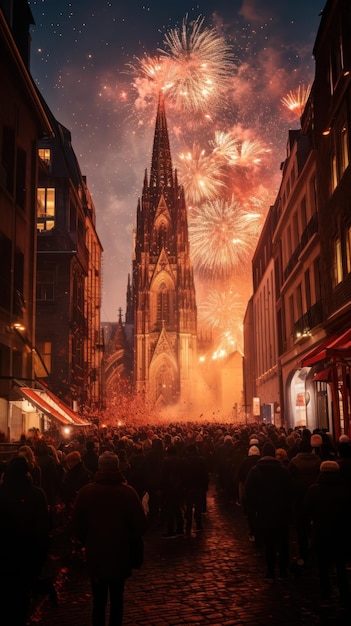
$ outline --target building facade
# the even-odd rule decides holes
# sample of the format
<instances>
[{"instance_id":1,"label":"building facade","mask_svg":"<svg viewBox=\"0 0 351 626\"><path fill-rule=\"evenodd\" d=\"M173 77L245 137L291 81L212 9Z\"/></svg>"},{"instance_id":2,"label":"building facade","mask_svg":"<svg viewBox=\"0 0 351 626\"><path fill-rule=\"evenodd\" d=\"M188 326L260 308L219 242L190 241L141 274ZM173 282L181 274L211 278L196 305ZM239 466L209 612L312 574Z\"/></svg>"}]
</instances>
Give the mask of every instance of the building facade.
<instances>
[{"instance_id":1,"label":"building facade","mask_svg":"<svg viewBox=\"0 0 351 626\"><path fill-rule=\"evenodd\" d=\"M95 208L72 148L70 132L56 121L36 87L29 71L30 47L30 27L34 22L27 0L0 0L0 63L2 96L0 100L0 263L0 438L9 441L17 440L31 428L44 431L65 426L82 426L90 423L81 414L90 414L101 402L101 374L102 346L100 323L101 293L101 264L102 248L95 228Z\"/></svg>"},{"instance_id":2,"label":"building facade","mask_svg":"<svg viewBox=\"0 0 351 626\"><path fill-rule=\"evenodd\" d=\"M160 407L176 405L186 408L190 405L194 396L195 374L197 362L197 315L193 269L190 261L187 216L183 187L178 182L176 173L172 168L172 164L164 102L160 96L157 110L150 175L145 174L141 199L138 204L133 265L132 300L134 327L134 384L136 393L145 397L151 403Z\"/></svg>"},{"instance_id":3,"label":"building facade","mask_svg":"<svg viewBox=\"0 0 351 626\"><path fill-rule=\"evenodd\" d=\"M52 133L51 124L38 96L29 73L30 25L34 22L27 1L13 3L0 1L0 62L2 95L0 99L0 147L1 151L0 174L0 385L0 424L1 438L16 437L26 428L27 418L14 388L15 380L31 380L35 379L35 306L36 230L36 190L38 175L38 164L36 148L39 139Z\"/></svg>"},{"instance_id":4,"label":"building facade","mask_svg":"<svg viewBox=\"0 0 351 626\"><path fill-rule=\"evenodd\" d=\"M103 356L100 318L101 302L102 248L96 229L95 208L85 178L82 174L72 146L70 131L57 122L48 110L54 132L53 137L43 138L38 145L38 155L40 164L37 194L37 261L36 304L37 310L36 341L47 370L46 379L55 394L70 406L81 412L92 413L100 408L102 395L101 366Z\"/></svg>"},{"instance_id":5,"label":"building facade","mask_svg":"<svg viewBox=\"0 0 351 626\"><path fill-rule=\"evenodd\" d=\"M276 368L278 375L280 403L280 413L275 420L288 427L307 427L312 430L319 428L331 431L337 437L343 432L349 432L350 407L351 319L351 260L350 147L351 93L350 86L351 48L350 44L351 18L349 3L343 0L329 0L325 5L313 52L316 63L315 79L301 119L301 129L289 132L286 158L282 166L282 181L273 209L267 217L267 223L273 219L271 256L274 273L274 303L270 303L262 323L253 312L255 340L253 361L259 363L264 352L260 336L261 326L270 324L270 318L275 318L277 350ZM253 302L259 301L266 280L264 275L257 281L257 261L264 252L264 238L260 238L253 262ZM255 396L264 395L257 368L254 389ZM263 367L265 377L269 370Z\"/></svg>"}]
</instances>

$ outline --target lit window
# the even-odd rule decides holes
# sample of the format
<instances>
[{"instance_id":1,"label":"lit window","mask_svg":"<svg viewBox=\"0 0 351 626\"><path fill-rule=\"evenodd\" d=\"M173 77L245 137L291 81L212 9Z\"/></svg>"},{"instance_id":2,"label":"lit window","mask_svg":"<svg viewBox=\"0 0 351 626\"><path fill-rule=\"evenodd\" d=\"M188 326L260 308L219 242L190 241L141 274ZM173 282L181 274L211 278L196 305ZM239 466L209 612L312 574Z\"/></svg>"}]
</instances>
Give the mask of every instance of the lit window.
<instances>
[{"instance_id":1,"label":"lit window","mask_svg":"<svg viewBox=\"0 0 351 626\"><path fill-rule=\"evenodd\" d=\"M50 148L39 148L38 150L38 154L41 160L44 161L49 167L51 160L51 152Z\"/></svg>"},{"instance_id":2,"label":"lit window","mask_svg":"<svg viewBox=\"0 0 351 626\"><path fill-rule=\"evenodd\" d=\"M334 263L333 267L334 273L334 285L338 284L342 281L343 277L342 266L342 257L341 242L339 237L335 239L334 248Z\"/></svg>"},{"instance_id":3,"label":"lit window","mask_svg":"<svg viewBox=\"0 0 351 626\"><path fill-rule=\"evenodd\" d=\"M335 153L333 155L332 153L331 166L331 188L332 192L335 190L338 184L337 165L337 161Z\"/></svg>"},{"instance_id":4,"label":"lit window","mask_svg":"<svg viewBox=\"0 0 351 626\"><path fill-rule=\"evenodd\" d=\"M52 343L49 341L45 341L43 342L38 342L36 347L41 360L43 363L48 373L52 372L51 371L52 353Z\"/></svg>"},{"instance_id":5,"label":"lit window","mask_svg":"<svg viewBox=\"0 0 351 626\"><path fill-rule=\"evenodd\" d=\"M349 164L349 157L348 136L348 131L346 125L344 125L341 130L341 171L344 172L348 166Z\"/></svg>"},{"instance_id":6,"label":"lit window","mask_svg":"<svg viewBox=\"0 0 351 626\"><path fill-rule=\"evenodd\" d=\"M162 323L169 324L169 294L166 286L163 282L157 295L157 319L158 323Z\"/></svg>"},{"instance_id":7,"label":"lit window","mask_svg":"<svg viewBox=\"0 0 351 626\"><path fill-rule=\"evenodd\" d=\"M55 188L38 188L37 193L37 229L40 231L50 230L54 228L55 224Z\"/></svg>"}]
</instances>

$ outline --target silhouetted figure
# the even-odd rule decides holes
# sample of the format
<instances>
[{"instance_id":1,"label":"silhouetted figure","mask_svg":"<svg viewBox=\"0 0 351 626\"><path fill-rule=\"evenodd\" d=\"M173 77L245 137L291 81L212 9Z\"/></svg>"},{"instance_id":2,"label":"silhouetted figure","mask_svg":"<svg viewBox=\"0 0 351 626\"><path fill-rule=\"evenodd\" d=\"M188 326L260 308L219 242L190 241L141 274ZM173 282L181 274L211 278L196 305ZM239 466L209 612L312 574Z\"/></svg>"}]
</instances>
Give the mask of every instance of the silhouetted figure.
<instances>
[{"instance_id":1,"label":"silhouetted figure","mask_svg":"<svg viewBox=\"0 0 351 626\"><path fill-rule=\"evenodd\" d=\"M199 455L196 444L190 444L185 449L185 456L183 460L183 473L184 495L186 533L190 535L194 519L197 532L203 530L202 521L202 514L204 507L204 503L209 484L209 473L207 467L206 461L203 457Z\"/></svg>"},{"instance_id":2,"label":"silhouetted figure","mask_svg":"<svg viewBox=\"0 0 351 626\"><path fill-rule=\"evenodd\" d=\"M334 565L336 569L336 577L339 594L340 604L346 608L349 604L348 574L346 567L347 553L345 549L351 521L351 498L350 493L341 476L338 464L334 461L328 460L321 463L318 482L307 489L305 501L307 513L312 524L312 537L318 565L322 602L329 602L331 598L331 570Z\"/></svg>"},{"instance_id":3,"label":"silhouetted figure","mask_svg":"<svg viewBox=\"0 0 351 626\"><path fill-rule=\"evenodd\" d=\"M182 459L178 456L175 446L172 445L167 448L165 457L163 461L161 473L160 488L166 526L165 538L171 538L184 533L184 522L182 510L184 494L183 489L183 470Z\"/></svg>"},{"instance_id":4,"label":"silhouetted figure","mask_svg":"<svg viewBox=\"0 0 351 626\"><path fill-rule=\"evenodd\" d=\"M98 469L98 455L95 450L95 442L92 440L88 440L85 445L86 449L82 456L82 460L86 468L88 469L94 479L95 474Z\"/></svg>"},{"instance_id":5,"label":"silhouetted figure","mask_svg":"<svg viewBox=\"0 0 351 626\"><path fill-rule=\"evenodd\" d=\"M270 582L274 580L275 576L276 563L278 554L279 578L286 578L288 574L289 558L289 529L292 517L292 480L289 471L275 457L275 447L269 443L265 443L262 450L262 457L250 471L248 475L245 488L246 500L248 509L255 519L255 534L259 533L259 538L265 550L265 558L267 570L266 579Z\"/></svg>"},{"instance_id":6,"label":"silhouetted figure","mask_svg":"<svg viewBox=\"0 0 351 626\"><path fill-rule=\"evenodd\" d=\"M0 535L2 539L0 561L0 594L1 622L2 626L26 626L28 617L32 590L40 574L48 552L49 540L49 517L47 501L42 489L34 485L30 476L26 459L22 455L14 458L7 464L0 489Z\"/></svg>"},{"instance_id":7,"label":"silhouetted figure","mask_svg":"<svg viewBox=\"0 0 351 626\"><path fill-rule=\"evenodd\" d=\"M90 576L93 601L92 626L105 626L108 601L110 606L108 626L121 626L123 618L123 600L125 581L131 574L133 567L140 567L142 560L142 536L146 528L146 519L139 496L131 486L126 484L119 470L119 459L113 452L105 451L99 458L99 468L92 483L85 486L78 492L73 509L72 518L73 536L82 543L86 551L86 565Z\"/></svg>"}]
</instances>

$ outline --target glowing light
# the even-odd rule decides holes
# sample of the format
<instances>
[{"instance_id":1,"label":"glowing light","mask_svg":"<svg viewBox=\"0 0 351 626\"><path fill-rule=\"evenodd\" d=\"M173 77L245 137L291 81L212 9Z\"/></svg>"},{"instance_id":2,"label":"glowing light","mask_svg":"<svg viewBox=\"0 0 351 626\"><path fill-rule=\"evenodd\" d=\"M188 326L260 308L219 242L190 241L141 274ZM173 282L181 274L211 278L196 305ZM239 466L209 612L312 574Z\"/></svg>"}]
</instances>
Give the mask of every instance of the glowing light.
<instances>
[{"instance_id":1,"label":"glowing light","mask_svg":"<svg viewBox=\"0 0 351 626\"><path fill-rule=\"evenodd\" d=\"M170 65L169 85L166 90L176 106L183 110L192 111L200 110L206 113L211 108L220 104L222 95L227 88L230 72L233 67L233 61L231 49L224 38L215 29L203 28L204 18L199 17L188 25L186 17L183 21L182 28L171 30L165 37L164 43L166 47L165 54L167 59L173 61Z\"/></svg>"},{"instance_id":2,"label":"glowing light","mask_svg":"<svg viewBox=\"0 0 351 626\"><path fill-rule=\"evenodd\" d=\"M201 113L206 119L211 120L211 114L222 102L223 95L227 90L233 67L233 60L231 48L223 37L213 28L203 27L204 19L200 15L195 21L188 23L186 17L182 23L182 27L171 30L165 34L164 42L164 49L160 49L157 57L151 57L146 55L135 64L129 64L130 69L135 76L134 85L138 92L137 108L144 108L151 100L156 101L157 94L162 90L171 106L179 112Z\"/></svg>"},{"instance_id":3,"label":"glowing light","mask_svg":"<svg viewBox=\"0 0 351 626\"><path fill-rule=\"evenodd\" d=\"M281 99L281 102L291 111L295 113L300 117L301 117L303 111L309 96L311 85L306 85L300 85L294 90L289 91L285 97Z\"/></svg>"},{"instance_id":4,"label":"glowing light","mask_svg":"<svg viewBox=\"0 0 351 626\"><path fill-rule=\"evenodd\" d=\"M184 188L188 205L198 204L205 200L210 200L218 196L221 189L224 185L221 166L213 153L208 155L198 144L194 144L192 151L179 154L179 177Z\"/></svg>"},{"instance_id":5,"label":"glowing light","mask_svg":"<svg viewBox=\"0 0 351 626\"><path fill-rule=\"evenodd\" d=\"M194 266L198 273L206 278L219 279L226 279L230 277L249 260L257 241L258 215L249 213L242 208L241 204L232 197L230 200L222 199L217 199L212 202L207 202L198 209L191 211L189 217L189 234L191 253Z\"/></svg>"},{"instance_id":6,"label":"glowing light","mask_svg":"<svg viewBox=\"0 0 351 626\"><path fill-rule=\"evenodd\" d=\"M244 308L241 295L231 289L227 290L221 290L214 288L209 291L207 296L198 307L199 320L212 330L222 332L227 330L242 319Z\"/></svg>"}]
</instances>

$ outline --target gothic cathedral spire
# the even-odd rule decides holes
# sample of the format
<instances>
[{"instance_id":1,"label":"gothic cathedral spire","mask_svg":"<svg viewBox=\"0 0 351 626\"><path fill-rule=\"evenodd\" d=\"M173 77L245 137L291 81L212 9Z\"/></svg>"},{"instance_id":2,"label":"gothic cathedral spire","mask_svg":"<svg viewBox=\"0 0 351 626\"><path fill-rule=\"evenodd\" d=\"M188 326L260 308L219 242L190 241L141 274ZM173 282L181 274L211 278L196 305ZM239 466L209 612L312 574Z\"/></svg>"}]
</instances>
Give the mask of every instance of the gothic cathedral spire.
<instances>
[{"instance_id":1,"label":"gothic cathedral spire","mask_svg":"<svg viewBox=\"0 0 351 626\"><path fill-rule=\"evenodd\" d=\"M138 202L132 289L134 313L134 383L136 392L142 394L151 403L160 406L167 406L181 403L182 409L191 404L191 395L194 391L197 351L197 313L193 270L190 259L187 216L184 191L173 171L164 100L161 93L158 104L149 181L145 172L141 201Z\"/></svg>"}]
</instances>

